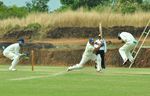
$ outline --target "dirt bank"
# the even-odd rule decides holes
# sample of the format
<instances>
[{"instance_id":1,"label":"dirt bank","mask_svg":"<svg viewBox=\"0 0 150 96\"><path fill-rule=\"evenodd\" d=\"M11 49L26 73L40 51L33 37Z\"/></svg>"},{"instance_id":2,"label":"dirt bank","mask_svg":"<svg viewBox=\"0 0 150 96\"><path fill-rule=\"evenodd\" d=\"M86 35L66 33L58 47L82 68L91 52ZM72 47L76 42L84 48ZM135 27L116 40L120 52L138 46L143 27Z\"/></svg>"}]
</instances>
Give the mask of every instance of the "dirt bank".
<instances>
[{"instance_id":1,"label":"dirt bank","mask_svg":"<svg viewBox=\"0 0 150 96\"><path fill-rule=\"evenodd\" d=\"M53 28L47 28L46 30L48 31L44 31L44 28L42 32L40 29L39 29L35 31L36 30L28 29L28 30L24 28L15 28L10 30L1 36L1 39L13 39L21 37L24 37L28 39L32 39L33 37L37 39L42 38L54 38L52 39L57 38L79 38L96 37L98 33L99 35L99 28L97 27L65 27L61 28L57 28L51 29ZM144 29L144 27L125 26L114 26L112 27L102 27L104 36L107 37L112 38L116 38L116 37L119 31L120 32L124 31L131 32L134 36L139 37ZM148 26L148 29L150 29L150 26Z\"/></svg>"},{"instance_id":2,"label":"dirt bank","mask_svg":"<svg viewBox=\"0 0 150 96\"><path fill-rule=\"evenodd\" d=\"M77 27L66 27L64 28L57 28L53 30L49 30L47 34L47 38L83 38L92 37L96 37L97 35L98 33L99 35L99 28L97 27L81 27L83 28ZM104 36L107 37L112 38L116 38L116 37L118 33L118 32L122 32L124 31L132 33L135 37L139 37L143 31L144 29L144 27L140 27L126 26L116 26L112 27L106 27L108 28L102 27ZM150 26L147 28L150 29Z\"/></svg>"},{"instance_id":3,"label":"dirt bank","mask_svg":"<svg viewBox=\"0 0 150 96\"><path fill-rule=\"evenodd\" d=\"M82 56L82 54L84 50L85 49L79 49L69 50L71 49L65 50L56 50L52 49L48 50L43 49L37 50L36 48L35 52L34 57L35 55L35 61L36 65L47 65L54 66L52 65L59 66L57 65L69 66L74 64L79 63L80 60ZM106 54L106 59L105 57L107 67L108 66L112 66L116 67L121 66L122 62L121 58L118 52L118 49L110 49ZM150 56L149 52L150 54L150 49L147 49L143 48L140 52L135 62L134 67L150 67ZM0 62L1 60L0 64L6 64L10 63L10 61L2 56L2 54L0 54ZM31 57L30 56L30 60L23 60L22 59L21 64L31 64L30 61L31 61ZM88 62L88 64L86 65L94 66L95 63L93 62Z\"/></svg>"},{"instance_id":4,"label":"dirt bank","mask_svg":"<svg viewBox=\"0 0 150 96\"><path fill-rule=\"evenodd\" d=\"M79 63L83 53L87 39L82 40L81 37L82 38L96 37L99 32L98 31L98 27L93 28L81 27L83 28L77 27L64 27L66 28L61 28L49 29L46 33L45 31L44 35L39 31L33 31L29 29L27 30L23 29L17 29L11 30L5 34L0 38L4 41L6 42L2 43L1 41L0 47L4 46L3 45L7 46L12 43L7 42L9 41L16 42L17 38L20 37L24 37L27 41L27 47L24 49L30 52L31 52L31 48L35 50L35 63L38 65L62 65L69 66L73 64ZM107 44L109 48L108 52L106 54L106 62L107 66L121 66L122 61L120 55L119 57L118 49L116 49L120 47L118 41L114 41L114 38L118 38L116 37L118 33L118 32L127 31L131 32L136 37L140 36L142 31L143 31L144 27L140 27L126 26L115 26L113 27L103 28L103 33L107 39L108 42ZM137 67L150 67L150 49L142 49L139 55L138 56L134 66ZM8 64L11 62L2 55L2 51L1 49L0 58L0 64ZM30 60L21 60L20 64L30 64L31 60L30 56ZM39 35L46 36L42 39L39 39ZM93 65L94 63L89 61L88 65ZM149 42L147 42L148 47L149 46ZM33 36L36 39L32 39ZM117 43L116 45L112 43ZM80 38L81 40L77 40ZM110 40L108 40L109 37ZM149 40L150 39L146 40L149 41ZM149 28L150 30L150 25ZM74 38L76 39L71 39Z\"/></svg>"}]
</instances>

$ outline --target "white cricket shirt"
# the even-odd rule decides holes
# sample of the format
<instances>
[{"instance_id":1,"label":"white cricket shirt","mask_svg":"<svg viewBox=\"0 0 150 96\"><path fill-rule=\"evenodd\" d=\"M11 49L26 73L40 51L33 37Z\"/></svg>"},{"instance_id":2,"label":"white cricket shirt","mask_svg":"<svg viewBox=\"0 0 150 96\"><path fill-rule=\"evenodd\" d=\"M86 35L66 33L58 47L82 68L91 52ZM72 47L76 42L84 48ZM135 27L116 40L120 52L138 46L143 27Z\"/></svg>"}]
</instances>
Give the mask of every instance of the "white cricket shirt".
<instances>
[{"instance_id":1,"label":"white cricket shirt","mask_svg":"<svg viewBox=\"0 0 150 96\"><path fill-rule=\"evenodd\" d=\"M7 54L9 52L16 53L14 54L19 54L19 52L20 48L19 43L15 43L10 45L5 49L4 49L3 53Z\"/></svg>"},{"instance_id":2,"label":"white cricket shirt","mask_svg":"<svg viewBox=\"0 0 150 96\"><path fill-rule=\"evenodd\" d=\"M126 32L122 32L120 35L120 37L125 43L130 42L128 43L135 41L136 41L136 40L131 33Z\"/></svg>"},{"instance_id":3,"label":"white cricket shirt","mask_svg":"<svg viewBox=\"0 0 150 96\"><path fill-rule=\"evenodd\" d=\"M105 39L101 39L101 40L98 39L94 42L98 43L94 45L96 47L100 44L104 43L104 46L101 46L99 50L104 50L105 54L107 51L107 45ZM97 46L97 44L98 44L98 45Z\"/></svg>"}]
</instances>

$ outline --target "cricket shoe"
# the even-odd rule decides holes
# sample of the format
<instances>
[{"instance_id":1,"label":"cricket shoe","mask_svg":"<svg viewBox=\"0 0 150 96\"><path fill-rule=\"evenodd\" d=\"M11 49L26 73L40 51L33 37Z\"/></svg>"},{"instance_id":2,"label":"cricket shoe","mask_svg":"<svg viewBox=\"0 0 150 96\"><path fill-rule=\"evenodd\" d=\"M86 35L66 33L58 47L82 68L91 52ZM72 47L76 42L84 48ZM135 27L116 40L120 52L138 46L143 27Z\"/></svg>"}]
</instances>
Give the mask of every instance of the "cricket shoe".
<instances>
[{"instance_id":1,"label":"cricket shoe","mask_svg":"<svg viewBox=\"0 0 150 96\"><path fill-rule=\"evenodd\" d=\"M9 71L18 71L15 69L9 69Z\"/></svg>"},{"instance_id":2,"label":"cricket shoe","mask_svg":"<svg viewBox=\"0 0 150 96\"><path fill-rule=\"evenodd\" d=\"M128 60L128 59L124 61L122 65L126 65Z\"/></svg>"},{"instance_id":3,"label":"cricket shoe","mask_svg":"<svg viewBox=\"0 0 150 96\"><path fill-rule=\"evenodd\" d=\"M69 67L67 70L67 72L74 70L73 69Z\"/></svg>"},{"instance_id":4,"label":"cricket shoe","mask_svg":"<svg viewBox=\"0 0 150 96\"><path fill-rule=\"evenodd\" d=\"M102 72L102 69L97 69L97 72Z\"/></svg>"},{"instance_id":5,"label":"cricket shoe","mask_svg":"<svg viewBox=\"0 0 150 96\"><path fill-rule=\"evenodd\" d=\"M102 70L97 70L97 72L102 72Z\"/></svg>"}]
</instances>

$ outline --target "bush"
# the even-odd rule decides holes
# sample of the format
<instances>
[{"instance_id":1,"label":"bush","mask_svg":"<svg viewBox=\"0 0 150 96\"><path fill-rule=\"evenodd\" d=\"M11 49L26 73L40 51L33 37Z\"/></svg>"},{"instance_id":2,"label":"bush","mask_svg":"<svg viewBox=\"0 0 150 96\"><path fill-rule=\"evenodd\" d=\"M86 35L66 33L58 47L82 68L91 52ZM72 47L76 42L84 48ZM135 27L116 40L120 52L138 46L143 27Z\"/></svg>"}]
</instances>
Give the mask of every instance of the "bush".
<instances>
[{"instance_id":1,"label":"bush","mask_svg":"<svg viewBox=\"0 0 150 96\"><path fill-rule=\"evenodd\" d=\"M25 7L21 7L11 6L13 7L0 6L0 19L4 19L12 17L16 17L20 18L25 17L28 13L27 9Z\"/></svg>"},{"instance_id":2,"label":"bush","mask_svg":"<svg viewBox=\"0 0 150 96\"><path fill-rule=\"evenodd\" d=\"M129 3L131 4L123 4L121 7L121 11L123 14L130 13L134 13L136 10L136 4L135 3L133 4Z\"/></svg>"},{"instance_id":3,"label":"bush","mask_svg":"<svg viewBox=\"0 0 150 96\"><path fill-rule=\"evenodd\" d=\"M38 23L32 23L28 25L27 26L25 29L32 30L32 31L36 31L40 29L41 27L42 26Z\"/></svg>"},{"instance_id":4,"label":"bush","mask_svg":"<svg viewBox=\"0 0 150 96\"><path fill-rule=\"evenodd\" d=\"M24 7L19 7L21 8L14 6L10 8L9 8L7 12L8 12L8 16L12 17L16 17L21 18L26 16L28 12L26 8Z\"/></svg>"},{"instance_id":5,"label":"bush","mask_svg":"<svg viewBox=\"0 0 150 96\"><path fill-rule=\"evenodd\" d=\"M142 10L147 12L150 11L150 4L147 0L147 2L145 1L141 6Z\"/></svg>"},{"instance_id":6,"label":"bush","mask_svg":"<svg viewBox=\"0 0 150 96\"><path fill-rule=\"evenodd\" d=\"M100 11L100 12L104 10L106 7L102 6L103 5L99 5L95 7L94 6L93 10Z\"/></svg>"},{"instance_id":7,"label":"bush","mask_svg":"<svg viewBox=\"0 0 150 96\"><path fill-rule=\"evenodd\" d=\"M64 12L72 9L70 8L72 7L67 6L63 6L54 11L59 12Z\"/></svg>"}]
</instances>

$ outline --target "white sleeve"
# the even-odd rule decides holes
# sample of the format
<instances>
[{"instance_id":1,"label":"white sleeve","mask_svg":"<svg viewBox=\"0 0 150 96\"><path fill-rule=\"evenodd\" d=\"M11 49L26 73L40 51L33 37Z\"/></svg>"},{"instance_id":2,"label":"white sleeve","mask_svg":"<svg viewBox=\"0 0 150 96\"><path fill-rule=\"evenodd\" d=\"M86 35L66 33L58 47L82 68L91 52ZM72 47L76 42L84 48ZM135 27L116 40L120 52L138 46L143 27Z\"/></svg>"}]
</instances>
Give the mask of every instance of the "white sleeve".
<instances>
[{"instance_id":1,"label":"white sleeve","mask_svg":"<svg viewBox=\"0 0 150 96\"><path fill-rule=\"evenodd\" d=\"M94 47L97 48L100 46L98 44L94 44Z\"/></svg>"},{"instance_id":2,"label":"white sleeve","mask_svg":"<svg viewBox=\"0 0 150 96\"><path fill-rule=\"evenodd\" d=\"M93 51L94 49L94 47L92 46L90 46L88 47L90 51Z\"/></svg>"},{"instance_id":3,"label":"white sleeve","mask_svg":"<svg viewBox=\"0 0 150 96\"><path fill-rule=\"evenodd\" d=\"M97 48L102 44L102 40L101 42L99 39L95 41L94 47Z\"/></svg>"},{"instance_id":4,"label":"white sleeve","mask_svg":"<svg viewBox=\"0 0 150 96\"><path fill-rule=\"evenodd\" d=\"M104 49L105 47L104 51L106 54L107 50L107 45L105 40L103 40L104 42Z\"/></svg>"},{"instance_id":5,"label":"white sleeve","mask_svg":"<svg viewBox=\"0 0 150 96\"><path fill-rule=\"evenodd\" d=\"M20 55L19 50L20 52L20 48L19 45L15 45L15 54Z\"/></svg>"}]
</instances>

